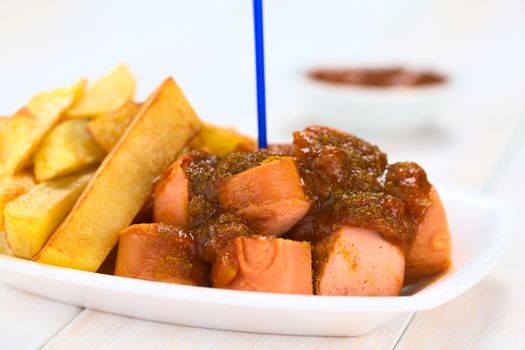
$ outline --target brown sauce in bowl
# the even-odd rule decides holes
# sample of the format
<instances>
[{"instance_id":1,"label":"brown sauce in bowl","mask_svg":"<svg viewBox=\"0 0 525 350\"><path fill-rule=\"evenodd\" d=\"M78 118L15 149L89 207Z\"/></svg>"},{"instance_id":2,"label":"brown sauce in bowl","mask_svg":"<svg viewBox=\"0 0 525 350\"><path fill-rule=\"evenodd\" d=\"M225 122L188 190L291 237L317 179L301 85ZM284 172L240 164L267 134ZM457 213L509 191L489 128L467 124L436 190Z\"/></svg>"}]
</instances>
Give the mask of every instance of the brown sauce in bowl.
<instances>
[{"instance_id":1,"label":"brown sauce in bowl","mask_svg":"<svg viewBox=\"0 0 525 350\"><path fill-rule=\"evenodd\" d=\"M394 67L390 68L320 68L312 70L307 73L310 79L321 82L339 85L388 88L389 87L422 87L438 85L446 83L447 79L445 76L431 71L424 71L412 70L401 67Z\"/></svg>"}]
</instances>

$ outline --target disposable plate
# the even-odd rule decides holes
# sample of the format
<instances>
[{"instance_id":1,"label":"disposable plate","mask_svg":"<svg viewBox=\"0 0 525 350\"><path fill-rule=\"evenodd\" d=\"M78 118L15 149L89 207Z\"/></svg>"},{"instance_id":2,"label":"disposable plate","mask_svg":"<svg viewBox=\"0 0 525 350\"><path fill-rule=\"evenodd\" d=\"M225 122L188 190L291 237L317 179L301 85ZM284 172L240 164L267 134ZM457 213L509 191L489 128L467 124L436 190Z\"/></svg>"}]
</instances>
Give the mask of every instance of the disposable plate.
<instances>
[{"instance_id":1,"label":"disposable plate","mask_svg":"<svg viewBox=\"0 0 525 350\"><path fill-rule=\"evenodd\" d=\"M151 320L193 326L228 330L282 334L335 336L353 336L367 333L401 313L413 312L437 307L455 298L486 276L504 251L510 240L511 213L509 208L493 198L485 195L453 190L439 189L447 211L453 240L453 265L450 271L423 289L411 295L395 297L347 297L307 296L235 291L160 283L93 273L52 266L0 255L0 282L25 291L63 302L112 313Z\"/></svg>"}]
</instances>

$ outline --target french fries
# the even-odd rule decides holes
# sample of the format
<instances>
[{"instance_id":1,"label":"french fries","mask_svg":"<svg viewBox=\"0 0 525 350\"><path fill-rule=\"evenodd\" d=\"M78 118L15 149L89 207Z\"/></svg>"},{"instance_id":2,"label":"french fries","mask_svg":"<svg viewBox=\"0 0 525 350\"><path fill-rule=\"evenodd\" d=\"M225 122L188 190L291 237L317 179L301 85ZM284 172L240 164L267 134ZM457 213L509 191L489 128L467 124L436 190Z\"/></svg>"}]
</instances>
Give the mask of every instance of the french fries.
<instances>
[{"instance_id":1,"label":"french fries","mask_svg":"<svg viewBox=\"0 0 525 350\"><path fill-rule=\"evenodd\" d=\"M3 213L5 205L9 202L24 194L28 191L28 187L27 187L22 184L16 182L8 181L2 181L0 184L0 212ZM0 231L4 231L4 219L3 215L0 215Z\"/></svg>"},{"instance_id":2,"label":"french fries","mask_svg":"<svg viewBox=\"0 0 525 350\"><path fill-rule=\"evenodd\" d=\"M12 256L14 255L11 250L8 244L5 236L5 232L0 232L0 254Z\"/></svg>"},{"instance_id":3,"label":"french fries","mask_svg":"<svg viewBox=\"0 0 525 350\"><path fill-rule=\"evenodd\" d=\"M73 206L92 175L92 172L80 174L40 183L31 190L6 204L4 210L4 223L7 241L12 252L15 256L30 259L41 249L49 236L70 210Z\"/></svg>"},{"instance_id":4,"label":"french fries","mask_svg":"<svg viewBox=\"0 0 525 350\"><path fill-rule=\"evenodd\" d=\"M132 101L135 91L135 82L129 70L123 65L119 65L107 75L95 82L91 88L68 110L67 117L72 118L92 118L105 113L111 112L118 109L128 102Z\"/></svg>"},{"instance_id":5,"label":"french fries","mask_svg":"<svg viewBox=\"0 0 525 350\"><path fill-rule=\"evenodd\" d=\"M34 157L34 170L37 181L44 181L75 172L97 163L101 161L105 155L105 151L98 145L88 131L87 128L89 121L84 119L67 120L54 127L44 139L40 147Z\"/></svg>"},{"instance_id":6,"label":"french fries","mask_svg":"<svg viewBox=\"0 0 525 350\"><path fill-rule=\"evenodd\" d=\"M256 151L256 144L254 140L237 132L233 129L220 127L209 124L205 124L202 130L192 142L190 146L193 149L199 149L214 153L220 156L223 156L233 151Z\"/></svg>"},{"instance_id":7,"label":"french fries","mask_svg":"<svg viewBox=\"0 0 525 350\"><path fill-rule=\"evenodd\" d=\"M34 260L44 263L91 271L96 271L118 240L118 232L130 224L150 193L153 182L170 163L174 161L178 154L201 128L201 123L180 89L170 77L150 97L135 116L128 128L94 175L73 209L60 225Z\"/></svg>"},{"instance_id":8,"label":"french fries","mask_svg":"<svg viewBox=\"0 0 525 350\"><path fill-rule=\"evenodd\" d=\"M56 124L63 113L69 106L73 104L80 94L84 85L83 80L75 84L61 88L48 92L41 93L32 98L30 102L14 116L9 119L5 126L0 129L0 178L4 178L10 176L23 169L30 160L32 155L50 129Z\"/></svg>"},{"instance_id":9,"label":"french fries","mask_svg":"<svg viewBox=\"0 0 525 350\"><path fill-rule=\"evenodd\" d=\"M6 116L0 116L0 132L1 134L1 129L2 129L9 123L10 117Z\"/></svg>"},{"instance_id":10,"label":"french fries","mask_svg":"<svg viewBox=\"0 0 525 350\"><path fill-rule=\"evenodd\" d=\"M13 200L26 193L32 185L28 182L22 177L18 177L20 178L0 181L0 214L3 213L5 205L9 202ZM0 215L0 254L13 255L13 254L6 240L4 224L3 215Z\"/></svg>"},{"instance_id":11,"label":"french fries","mask_svg":"<svg viewBox=\"0 0 525 350\"><path fill-rule=\"evenodd\" d=\"M92 120L88 125L88 130L99 145L108 152L113 148L140 107L137 103L129 102L117 110L100 116Z\"/></svg>"},{"instance_id":12,"label":"french fries","mask_svg":"<svg viewBox=\"0 0 525 350\"><path fill-rule=\"evenodd\" d=\"M2 180L2 182L9 182L18 184L23 186L27 188L28 190L32 188L37 184L35 179L33 173L32 169L27 169L23 171L18 173L6 179Z\"/></svg>"}]
</instances>

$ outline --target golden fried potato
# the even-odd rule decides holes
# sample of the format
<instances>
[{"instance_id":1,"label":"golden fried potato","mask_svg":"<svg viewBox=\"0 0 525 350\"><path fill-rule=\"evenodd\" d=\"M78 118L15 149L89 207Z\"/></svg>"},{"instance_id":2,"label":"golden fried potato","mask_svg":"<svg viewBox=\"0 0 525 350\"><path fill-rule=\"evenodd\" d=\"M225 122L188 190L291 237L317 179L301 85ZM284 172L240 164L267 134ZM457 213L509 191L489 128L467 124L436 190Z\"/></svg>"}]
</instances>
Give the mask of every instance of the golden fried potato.
<instances>
[{"instance_id":1,"label":"golden fried potato","mask_svg":"<svg viewBox=\"0 0 525 350\"><path fill-rule=\"evenodd\" d=\"M118 233L130 224L151 192L152 184L165 168L175 160L178 154L200 129L202 125L194 111L173 79L169 77L150 97L137 114L113 150L106 158L93 177L77 203L71 212L57 229L34 260L45 263L90 271L96 271L118 240Z\"/></svg>"},{"instance_id":2,"label":"golden fried potato","mask_svg":"<svg viewBox=\"0 0 525 350\"><path fill-rule=\"evenodd\" d=\"M256 141L239 133L233 129L220 127L209 124L205 124L202 130L192 142L190 146L193 149L200 149L222 156L233 151L256 151Z\"/></svg>"},{"instance_id":3,"label":"golden fried potato","mask_svg":"<svg viewBox=\"0 0 525 350\"><path fill-rule=\"evenodd\" d=\"M5 236L5 232L0 232L0 254L12 256L14 256L13 251L12 253L11 249L8 244Z\"/></svg>"},{"instance_id":4,"label":"golden fried potato","mask_svg":"<svg viewBox=\"0 0 525 350\"><path fill-rule=\"evenodd\" d=\"M0 181L0 254L13 255L13 254L7 242L5 235L3 216L4 207L8 202L12 201L22 195L26 193L32 186L23 176L21 177L5 180Z\"/></svg>"},{"instance_id":5,"label":"golden fried potato","mask_svg":"<svg viewBox=\"0 0 525 350\"><path fill-rule=\"evenodd\" d=\"M16 182L12 181L4 181L6 180L0 182L0 213L3 213L5 205L10 202L22 195L26 193L29 189L29 187L21 183ZM0 214L0 231L4 231L4 216Z\"/></svg>"},{"instance_id":6,"label":"golden fried potato","mask_svg":"<svg viewBox=\"0 0 525 350\"><path fill-rule=\"evenodd\" d=\"M87 172L40 183L30 191L7 203L4 209L4 223L7 241L15 256L28 259L32 258L43 246L51 233L67 214L75 203L92 176L92 172Z\"/></svg>"},{"instance_id":7,"label":"golden fried potato","mask_svg":"<svg viewBox=\"0 0 525 350\"><path fill-rule=\"evenodd\" d=\"M4 128L9 122L9 121L11 118L7 116L0 116L0 130Z\"/></svg>"},{"instance_id":8,"label":"golden fried potato","mask_svg":"<svg viewBox=\"0 0 525 350\"><path fill-rule=\"evenodd\" d=\"M34 177L33 170L34 169L28 168L24 170L13 175L8 178L4 179L3 181L15 183L19 184L26 187L28 190L34 187L37 183Z\"/></svg>"},{"instance_id":9,"label":"golden fried potato","mask_svg":"<svg viewBox=\"0 0 525 350\"><path fill-rule=\"evenodd\" d=\"M95 82L91 88L67 111L67 118L90 118L119 109L121 107L128 102L133 100L135 89L135 81L129 70L123 65L119 65L107 75Z\"/></svg>"},{"instance_id":10,"label":"golden fried potato","mask_svg":"<svg viewBox=\"0 0 525 350\"><path fill-rule=\"evenodd\" d=\"M117 142L139 109L140 105L133 102L128 102L119 109L106 114L101 115L95 119L92 120L88 125L88 130L98 144L108 152L110 151Z\"/></svg>"},{"instance_id":11,"label":"golden fried potato","mask_svg":"<svg viewBox=\"0 0 525 350\"><path fill-rule=\"evenodd\" d=\"M44 139L40 147L35 154L34 159L34 170L36 179L40 182L76 172L89 166L100 162L104 157L106 152L100 147L87 130L88 120L84 119L67 120L54 127Z\"/></svg>"},{"instance_id":12,"label":"golden fried potato","mask_svg":"<svg viewBox=\"0 0 525 350\"><path fill-rule=\"evenodd\" d=\"M24 194L31 190L31 189L37 185L37 183L34 177L32 168L29 168L25 170L15 174L12 176L0 180L0 231L4 231L3 220L3 216L2 214L6 203L17 198L19 195Z\"/></svg>"},{"instance_id":13,"label":"golden fried potato","mask_svg":"<svg viewBox=\"0 0 525 350\"><path fill-rule=\"evenodd\" d=\"M61 88L48 92L41 93L32 98L28 105L21 110L14 116L10 118L6 124L0 131L0 178L7 177L24 168L30 160L32 155L35 151L44 137L52 127L56 124L63 113L78 97L84 85L83 80L75 84Z\"/></svg>"}]
</instances>

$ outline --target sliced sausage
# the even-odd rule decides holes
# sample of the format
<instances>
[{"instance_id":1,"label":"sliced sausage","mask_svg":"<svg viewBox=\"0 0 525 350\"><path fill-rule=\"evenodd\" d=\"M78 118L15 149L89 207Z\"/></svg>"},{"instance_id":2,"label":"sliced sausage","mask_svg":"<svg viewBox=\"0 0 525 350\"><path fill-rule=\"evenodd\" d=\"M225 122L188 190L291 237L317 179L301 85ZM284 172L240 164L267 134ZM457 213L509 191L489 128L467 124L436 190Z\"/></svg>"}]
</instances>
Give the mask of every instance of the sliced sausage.
<instances>
[{"instance_id":1,"label":"sliced sausage","mask_svg":"<svg viewBox=\"0 0 525 350\"><path fill-rule=\"evenodd\" d=\"M190 285L209 286L209 265L198 258L198 253L196 245L192 236L181 229L167 225L155 223L156 224L141 224L133 225L120 232L117 260L115 270L115 275L156 281Z\"/></svg>"},{"instance_id":2,"label":"sliced sausage","mask_svg":"<svg viewBox=\"0 0 525 350\"><path fill-rule=\"evenodd\" d=\"M299 294L313 294L312 287L311 248L309 243L293 241L279 238L259 237L239 237L234 240L229 263L219 258L212 268L212 283L214 287L220 287L229 289L264 292ZM225 286L213 282L213 281L230 281Z\"/></svg>"},{"instance_id":3,"label":"sliced sausage","mask_svg":"<svg viewBox=\"0 0 525 350\"><path fill-rule=\"evenodd\" d=\"M185 173L181 166L183 157L171 165L166 171L154 188L153 197L154 201L153 206L153 218L155 222L160 222L181 227L186 229L189 223L188 204L189 183Z\"/></svg>"},{"instance_id":4,"label":"sliced sausage","mask_svg":"<svg viewBox=\"0 0 525 350\"><path fill-rule=\"evenodd\" d=\"M220 206L228 210L234 210L247 221L252 229L260 235L280 235L286 232L307 214L310 204L303 190L300 176L294 161L291 157L282 157L276 160L268 162L228 178L218 190Z\"/></svg>"},{"instance_id":5,"label":"sliced sausage","mask_svg":"<svg viewBox=\"0 0 525 350\"><path fill-rule=\"evenodd\" d=\"M336 231L330 236L314 246L315 286L316 294L323 295L356 296L398 296L403 283L405 263L403 252L398 246L383 239L381 235L374 231L354 227L344 226Z\"/></svg>"},{"instance_id":6,"label":"sliced sausage","mask_svg":"<svg viewBox=\"0 0 525 350\"><path fill-rule=\"evenodd\" d=\"M451 262L451 238L445 210L441 200L435 188L431 188L430 197L432 203L420 224L409 248L406 260L406 273L405 278L407 284L418 282L419 280L430 277L447 270L450 266Z\"/></svg>"}]
</instances>

